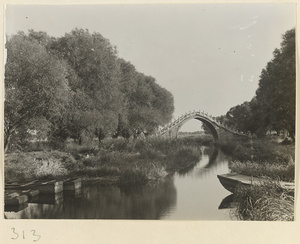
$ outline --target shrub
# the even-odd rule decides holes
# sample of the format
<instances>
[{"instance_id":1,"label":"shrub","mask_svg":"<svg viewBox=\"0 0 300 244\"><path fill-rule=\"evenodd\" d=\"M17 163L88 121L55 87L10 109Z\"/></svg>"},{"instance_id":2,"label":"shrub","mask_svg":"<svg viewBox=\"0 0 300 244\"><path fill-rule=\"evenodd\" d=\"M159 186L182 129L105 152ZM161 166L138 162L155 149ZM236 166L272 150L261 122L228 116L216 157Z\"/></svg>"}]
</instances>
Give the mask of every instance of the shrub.
<instances>
[{"instance_id":1,"label":"shrub","mask_svg":"<svg viewBox=\"0 0 300 244\"><path fill-rule=\"evenodd\" d=\"M119 180L119 185L124 187L137 186L143 185L146 184L148 179L146 174L145 171L139 168L136 168L132 170L125 170L125 171L121 173Z\"/></svg>"},{"instance_id":2,"label":"shrub","mask_svg":"<svg viewBox=\"0 0 300 244\"><path fill-rule=\"evenodd\" d=\"M152 148L145 148L140 151L139 157L140 159L149 160L155 160L159 161L157 160L162 160L164 159L166 155L164 154L160 151L156 149Z\"/></svg>"},{"instance_id":3,"label":"shrub","mask_svg":"<svg viewBox=\"0 0 300 244\"><path fill-rule=\"evenodd\" d=\"M80 145L77 143L73 141L69 141L65 146L64 150L69 153L71 153L74 157L76 159L80 159L84 154L84 156L89 155L93 155L97 154L98 150L99 150L98 143L94 141L92 141L86 144Z\"/></svg>"},{"instance_id":4,"label":"shrub","mask_svg":"<svg viewBox=\"0 0 300 244\"><path fill-rule=\"evenodd\" d=\"M159 180L165 178L168 174L165 168L159 163L154 162L150 164L149 164L146 170L147 179L152 180Z\"/></svg>"},{"instance_id":5,"label":"shrub","mask_svg":"<svg viewBox=\"0 0 300 244\"><path fill-rule=\"evenodd\" d=\"M60 159L54 158L52 156L52 158L40 160L36 160L35 158L34 163L36 164L35 168L34 173L37 177L38 178L55 178L66 175L68 172L68 171L64 166Z\"/></svg>"},{"instance_id":6,"label":"shrub","mask_svg":"<svg viewBox=\"0 0 300 244\"><path fill-rule=\"evenodd\" d=\"M94 157L91 157L87 158L83 160L83 164L86 166L92 167L96 167L96 166L100 165L100 161L96 158Z\"/></svg>"},{"instance_id":7,"label":"shrub","mask_svg":"<svg viewBox=\"0 0 300 244\"><path fill-rule=\"evenodd\" d=\"M94 141L89 142L89 144L79 145L70 140L65 146L66 153L58 151L43 152L15 153L8 154L6 158L5 171L6 180L29 180L41 177L55 178L60 177L72 177L78 175L96 177L101 177L105 175L121 175L120 182L131 184L139 184L146 181L145 179L157 180L163 178L168 174L191 165L193 163L198 162L201 156L201 152L199 148L201 146L199 138L196 137L192 138L180 138L176 140L157 138L150 138L146 140L104 139L100 147L96 145ZM47 164L47 168L42 166ZM130 178L126 179L127 175ZM204 138L203 140L209 140Z\"/></svg>"},{"instance_id":8,"label":"shrub","mask_svg":"<svg viewBox=\"0 0 300 244\"><path fill-rule=\"evenodd\" d=\"M295 160L295 154L294 145L285 146L271 140L266 139L252 139L244 137L225 137L226 138L222 138L216 145L221 148L224 153L230 156L232 160L236 160L242 162L247 162L249 161L262 163L269 162L283 164L287 165Z\"/></svg>"},{"instance_id":9,"label":"shrub","mask_svg":"<svg viewBox=\"0 0 300 244\"><path fill-rule=\"evenodd\" d=\"M112 176L117 176L120 174L120 170L116 167L112 166L103 166L96 168L92 167L88 167L81 170L77 172L76 173L77 176L84 177L95 177Z\"/></svg>"},{"instance_id":10,"label":"shrub","mask_svg":"<svg viewBox=\"0 0 300 244\"><path fill-rule=\"evenodd\" d=\"M74 158L69 154L57 151L53 151L49 152L37 152L17 153L13 153L5 155L5 181L26 181L33 180L39 178L43 178L47 176L47 178L55 178L65 176L69 170L75 167L76 169L76 162Z\"/></svg>"},{"instance_id":11,"label":"shrub","mask_svg":"<svg viewBox=\"0 0 300 244\"><path fill-rule=\"evenodd\" d=\"M128 152L132 152L134 147L135 142L131 140L129 140L122 138L117 138L115 139L108 139L102 144L102 148L111 151L115 151L124 152L124 151Z\"/></svg>"}]
</instances>

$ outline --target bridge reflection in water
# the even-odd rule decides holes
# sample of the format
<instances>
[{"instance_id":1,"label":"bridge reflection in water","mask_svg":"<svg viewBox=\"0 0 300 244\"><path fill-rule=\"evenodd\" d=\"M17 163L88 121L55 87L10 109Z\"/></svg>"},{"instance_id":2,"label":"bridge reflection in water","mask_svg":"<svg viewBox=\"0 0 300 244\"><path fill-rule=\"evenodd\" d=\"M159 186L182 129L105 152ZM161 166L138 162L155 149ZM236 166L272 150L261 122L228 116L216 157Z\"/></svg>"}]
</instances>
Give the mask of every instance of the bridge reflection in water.
<instances>
[{"instance_id":1,"label":"bridge reflection in water","mask_svg":"<svg viewBox=\"0 0 300 244\"><path fill-rule=\"evenodd\" d=\"M64 195L56 201L44 204L38 203L30 203L25 208L15 212L11 211L6 213L6 218L39 219L172 219L177 220L181 219L218 220L230 219L228 209L218 209L221 201L228 195L228 191L223 188L216 177L217 174L228 172L228 163L226 157L216 149L202 147L203 156L199 163L177 173L160 183L140 188L128 189L122 189L112 186L83 186L82 191L72 195Z\"/></svg>"}]
</instances>

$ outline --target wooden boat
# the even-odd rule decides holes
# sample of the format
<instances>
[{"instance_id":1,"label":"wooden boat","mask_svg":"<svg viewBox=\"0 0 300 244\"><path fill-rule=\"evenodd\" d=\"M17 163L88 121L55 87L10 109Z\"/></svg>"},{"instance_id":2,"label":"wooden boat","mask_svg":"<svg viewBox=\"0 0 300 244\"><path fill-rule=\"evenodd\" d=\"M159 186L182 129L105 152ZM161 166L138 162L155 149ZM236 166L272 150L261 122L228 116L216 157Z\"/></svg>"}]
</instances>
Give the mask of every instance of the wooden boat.
<instances>
[{"instance_id":1,"label":"wooden boat","mask_svg":"<svg viewBox=\"0 0 300 244\"><path fill-rule=\"evenodd\" d=\"M217 176L220 182L223 186L224 188L233 193L238 185L246 186L259 185L269 182L269 179L250 176L240 174L236 173L227 173L229 174L217 175ZM293 190L294 188L294 183L290 182L279 181L280 186L285 189L289 190Z\"/></svg>"}]
</instances>

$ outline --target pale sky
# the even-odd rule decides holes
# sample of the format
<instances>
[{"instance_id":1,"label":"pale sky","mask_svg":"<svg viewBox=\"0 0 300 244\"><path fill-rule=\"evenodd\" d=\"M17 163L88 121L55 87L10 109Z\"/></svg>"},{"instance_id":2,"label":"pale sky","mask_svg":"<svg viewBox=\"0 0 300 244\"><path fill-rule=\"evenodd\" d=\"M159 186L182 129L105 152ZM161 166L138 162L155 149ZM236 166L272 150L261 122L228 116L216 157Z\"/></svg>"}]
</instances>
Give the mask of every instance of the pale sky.
<instances>
[{"instance_id":1,"label":"pale sky","mask_svg":"<svg viewBox=\"0 0 300 244\"><path fill-rule=\"evenodd\" d=\"M190 110L202 110L214 116L224 115L230 108L246 101L250 101L255 95L261 71L272 58L274 49L279 48L282 34L296 25L295 4L252 4L226 4L128 5L100 5L32 6L8 5L6 9L6 32L9 36L20 30L26 32L30 29L37 31L45 31L51 36L59 37L77 27L87 29L91 32L99 32L113 44L117 46L120 57L132 63L138 71L155 78L158 84L167 89L173 94L175 103L174 119ZM199 130L199 123L190 122L182 130Z\"/></svg>"}]
</instances>

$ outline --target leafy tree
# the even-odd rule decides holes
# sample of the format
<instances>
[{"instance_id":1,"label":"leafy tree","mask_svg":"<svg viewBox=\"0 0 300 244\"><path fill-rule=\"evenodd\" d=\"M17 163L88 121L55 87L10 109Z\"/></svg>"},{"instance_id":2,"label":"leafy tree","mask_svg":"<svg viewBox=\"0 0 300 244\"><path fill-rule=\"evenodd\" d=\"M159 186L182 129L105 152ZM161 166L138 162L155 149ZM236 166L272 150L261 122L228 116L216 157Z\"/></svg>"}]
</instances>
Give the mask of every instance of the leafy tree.
<instances>
[{"instance_id":1,"label":"leafy tree","mask_svg":"<svg viewBox=\"0 0 300 244\"><path fill-rule=\"evenodd\" d=\"M253 115L252 112L250 104L250 102L244 102L243 104L239 105L236 106L230 109L226 114L227 122L226 121L227 126L235 128L237 130L245 132L251 131L251 124L252 126L251 120Z\"/></svg>"},{"instance_id":2,"label":"leafy tree","mask_svg":"<svg viewBox=\"0 0 300 244\"><path fill-rule=\"evenodd\" d=\"M258 135L259 136L264 136L266 132L272 130L278 132L282 130L288 131L291 138L295 139L295 109L296 105L295 101L296 81L295 54L295 29L293 29L288 31L284 34L280 49L275 49L273 53L273 58L262 71L260 77L259 86L256 92L256 96L249 102L245 102L230 109L225 116L218 118L228 126L244 131L249 131Z\"/></svg>"},{"instance_id":3,"label":"leafy tree","mask_svg":"<svg viewBox=\"0 0 300 244\"><path fill-rule=\"evenodd\" d=\"M28 127L30 122L33 118L43 118L49 121L61 116L64 112L69 96L69 90L67 78L67 71L65 63L51 56L42 45L36 41L29 38L24 33L20 32L18 34L11 37L6 44L7 52L7 60L5 74L5 135L4 142L5 150L7 150L11 137L17 133L21 128Z\"/></svg>"},{"instance_id":4,"label":"leafy tree","mask_svg":"<svg viewBox=\"0 0 300 244\"><path fill-rule=\"evenodd\" d=\"M49 51L49 49L52 43L55 39L55 38L49 36L46 32L40 31L38 31L38 32L31 29L28 32L28 39L34 41L38 42L39 44L43 46Z\"/></svg>"},{"instance_id":5,"label":"leafy tree","mask_svg":"<svg viewBox=\"0 0 300 244\"><path fill-rule=\"evenodd\" d=\"M118 126L116 131L113 135L113 138L116 138L120 136L125 137L123 138L128 139L130 136L130 131L129 126L124 120L121 114L119 114L118 122Z\"/></svg>"},{"instance_id":6,"label":"leafy tree","mask_svg":"<svg viewBox=\"0 0 300 244\"><path fill-rule=\"evenodd\" d=\"M73 70L76 77L70 85L71 89L75 92L79 92L79 96L84 95L84 100L88 100L89 105L84 107L83 111L76 105L73 109L72 115L75 127L81 126L75 130L80 134L86 129L93 134L97 128L102 128L104 134L108 134L116 128L118 120L118 115L123 107L123 96L119 87L119 80L120 72L119 65L116 54L116 48L111 45L108 40L104 38L98 33L89 34L88 30L79 29L75 29L50 44L51 48L60 58L65 59ZM73 116L75 113L81 113L81 116Z\"/></svg>"},{"instance_id":7,"label":"leafy tree","mask_svg":"<svg viewBox=\"0 0 300 244\"><path fill-rule=\"evenodd\" d=\"M160 125L167 123L171 118L174 108L174 103L172 94L157 84L154 78L137 72L134 66L122 59L118 58L116 48L99 33L90 34L88 30L75 29L59 38L50 37L46 32L38 32L30 30L27 35L21 32L8 38L7 49L8 58L6 66L5 87L6 91L5 100L5 147L7 148L10 139L13 135L15 140L26 141L31 135L33 131L38 131L39 135L47 138L52 145L62 142L71 137L81 143L86 139L91 139L96 136L100 142L117 129L116 135L128 138L132 135L136 136L141 133L150 133Z\"/></svg>"},{"instance_id":8,"label":"leafy tree","mask_svg":"<svg viewBox=\"0 0 300 244\"><path fill-rule=\"evenodd\" d=\"M295 136L295 110L296 102L295 100L296 96L295 92L296 90L295 45L295 29L293 29L288 31L284 34L280 49L275 49L273 54L274 58L268 63L266 68L261 73L258 90L256 91L257 101L265 115L264 118L265 120L264 127L272 129L277 131L286 129L293 140Z\"/></svg>"},{"instance_id":9,"label":"leafy tree","mask_svg":"<svg viewBox=\"0 0 300 244\"><path fill-rule=\"evenodd\" d=\"M146 81L150 86L152 91L152 95L156 98L151 101L151 103L154 113L153 119L153 123L154 123L158 125L162 125L167 123L172 119L172 115L174 111L174 100L172 94L168 91L160 86L156 83L154 78L150 77L147 77Z\"/></svg>"},{"instance_id":10,"label":"leafy tree","mask_svg":"<svg viewBox=\"0 0 300 244\"><path fill-rule=\"evenodd\" d=\"M174 101L171 93L158 85L153 77L145 75L136 71L133 65L121 59L119 60L121 72L120 86L125 98L124 103L127 111L122 113L122 119L124 123L130 125L130 128L125 129L136 138L141 133L150 133L156 129L159 125L163 125L171 120L174 109Z\"/></svg>"}]
</instances>

